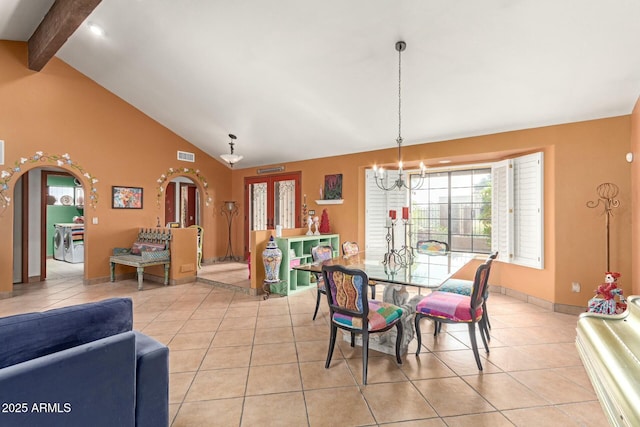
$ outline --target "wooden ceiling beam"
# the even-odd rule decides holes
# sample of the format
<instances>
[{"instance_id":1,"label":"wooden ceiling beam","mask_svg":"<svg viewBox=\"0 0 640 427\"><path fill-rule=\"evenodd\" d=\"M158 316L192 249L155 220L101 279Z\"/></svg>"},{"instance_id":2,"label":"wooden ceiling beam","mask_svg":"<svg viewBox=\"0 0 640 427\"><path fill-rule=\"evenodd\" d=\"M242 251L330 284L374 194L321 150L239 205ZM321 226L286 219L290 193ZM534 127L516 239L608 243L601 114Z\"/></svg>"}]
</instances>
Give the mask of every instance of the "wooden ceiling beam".
<instances>
[{"instance_id":1,"label":"wooden ceiling beam","mask_svg":"<svg viewBox=\"0 0 640 427\"><path fill-rule=\"evenodd\" d=\"M57 52L63 45L66 41L99 4L102 0L56 0L38 27L28 41L28 68L35 71L40 71Z\"/></svg>"}]
</instances>

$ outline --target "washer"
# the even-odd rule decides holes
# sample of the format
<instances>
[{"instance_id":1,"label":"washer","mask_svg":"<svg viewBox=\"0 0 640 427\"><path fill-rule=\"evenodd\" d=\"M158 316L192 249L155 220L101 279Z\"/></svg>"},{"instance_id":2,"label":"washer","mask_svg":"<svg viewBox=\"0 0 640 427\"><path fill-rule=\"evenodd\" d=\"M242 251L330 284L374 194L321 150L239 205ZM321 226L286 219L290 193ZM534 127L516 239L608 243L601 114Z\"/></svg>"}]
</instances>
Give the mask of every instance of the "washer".
<instances>
[{"instance_id":1,"label":"washer","mask_svg":"<svg viewBox=\"0 0 640 427\"><path fill-rule=\"evenodd\" d=\"M54 224L55 230L53 240L53 255L54 259L59 260L64 260L64 241L63 243L64 235L64 231L65 227L61 224Z\"/></svg>"}]
</instances>

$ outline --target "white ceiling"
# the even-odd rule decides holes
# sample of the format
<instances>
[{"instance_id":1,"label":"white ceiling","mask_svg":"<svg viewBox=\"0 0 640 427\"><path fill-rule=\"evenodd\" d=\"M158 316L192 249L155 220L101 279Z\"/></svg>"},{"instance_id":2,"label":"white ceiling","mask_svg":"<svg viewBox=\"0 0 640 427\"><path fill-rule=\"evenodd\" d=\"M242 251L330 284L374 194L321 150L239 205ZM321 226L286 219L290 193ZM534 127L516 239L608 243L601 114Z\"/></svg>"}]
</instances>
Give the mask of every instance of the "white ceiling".
<instances>
[{"instance_id":1,"label":"white ceiling","mask_svg":"<svg viewBox=\"0 0 640 427\"><path fill-rule=\"evenodd\" d=\"M92 35L85 24L77 30L56 56L214 157L229 151L227 133L237 134L236 153L245 157L235 168L240 168L394 147L398 129L398 56L394 46L399 39L408 43L402 58L402 134L406 145L629 114L640 93L640 0L325 0L319 1L297 0L104 0L85 21L101 25L106 33L101 39ZM54 0L1 0L0 5L0 39L27 40Z\"/></svg>"}]
</instances>

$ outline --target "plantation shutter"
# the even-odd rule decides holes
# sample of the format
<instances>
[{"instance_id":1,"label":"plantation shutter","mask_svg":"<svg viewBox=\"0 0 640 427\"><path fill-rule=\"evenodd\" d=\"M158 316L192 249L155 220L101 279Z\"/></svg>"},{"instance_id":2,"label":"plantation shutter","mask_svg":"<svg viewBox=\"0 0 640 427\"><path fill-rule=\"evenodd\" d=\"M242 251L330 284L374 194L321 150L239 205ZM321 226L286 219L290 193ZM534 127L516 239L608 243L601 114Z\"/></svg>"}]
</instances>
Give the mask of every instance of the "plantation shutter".
<instances>
[{"instance_id":1,"label":"plantation shutter","mask_svg":"<svg viewBox=\"0 0 640 427\"><path fill-rule=\"evenodd\" d=\"M387 236L386 220L388 217L389 210L397 210L397 218L401 217L403 206L408 206L408 192L405 190L398 190L386 191L382 190L376 185L374 171L368 168L365 172L365 197L366 202L365 225L365 249L370 257L382 260L387 250L387 245L386 234ZM395 228L395 246L398 250L404 243L403 235L404 231L401 221L397 221ZM385 173L385 185L388 185L389 173Z\"/></svg>"},{"instance_id":2,"label":"plantation shutter","mask_svg":"<svg viewBox=\"0 0 640 427\"><path fill-rule=\"evenodd\" d=\"M543 237L544 233L543 222L543 153L540 152L496 163L492 166L492 251L499 251L499 260L525 266L542 269L544 265L543 260Z\"/></svg>"},{"instance_id":3,"label":"plantation shutter","mask_svg":"<svg viewBox=\"0 0 640 427\"><path fill-rule=\"evenodd\" d=\"M543 153L535 153L513 159L514 203L514 215L513 219L514 233L514 257L513 262L522 265L537 268L543 268L543 170Z\"/></svg>"}]
</instances>

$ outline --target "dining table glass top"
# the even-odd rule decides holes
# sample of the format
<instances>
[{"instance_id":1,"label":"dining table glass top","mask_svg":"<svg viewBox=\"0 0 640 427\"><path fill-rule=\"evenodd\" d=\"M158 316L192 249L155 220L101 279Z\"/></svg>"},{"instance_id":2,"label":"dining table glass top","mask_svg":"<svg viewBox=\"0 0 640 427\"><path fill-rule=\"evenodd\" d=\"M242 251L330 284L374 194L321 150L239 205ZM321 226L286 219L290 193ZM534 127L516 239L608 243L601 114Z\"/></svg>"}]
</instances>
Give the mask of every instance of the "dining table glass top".
<instances>
[{"instance_id":1,"label":"dining table glass top","mask_svg":"<svg viewBox=\"0 0 640 427\"><path fill-rule=\"evenodd\" d=\"M450 252L434 254L415 254L414 262L409 266L384 264L381 259L368 258L366 252L361 252L356 255L350 256L339 256L326 261L296 266L294 269L316 273L322 273L322 265L342 265L349 268L360 269L366 273L370 281L376 281L394 284L430 288L438 287L471 260L477 258L485 259L485 254L462 252Z\"/></svg>"}]
</instances>

